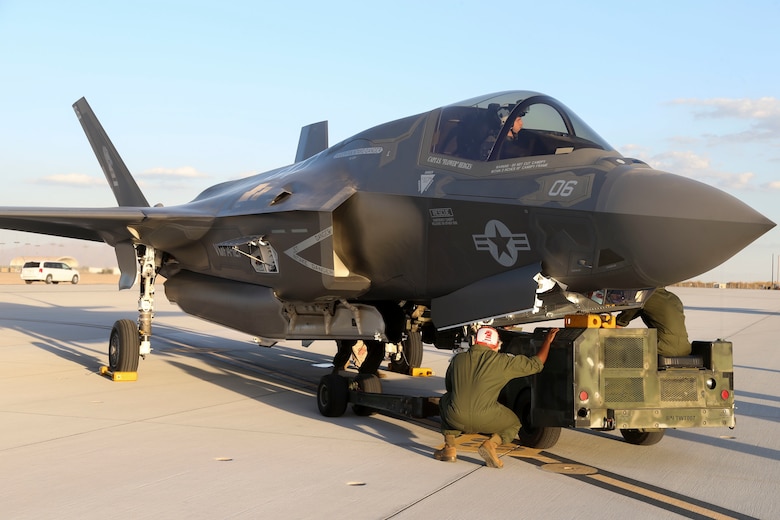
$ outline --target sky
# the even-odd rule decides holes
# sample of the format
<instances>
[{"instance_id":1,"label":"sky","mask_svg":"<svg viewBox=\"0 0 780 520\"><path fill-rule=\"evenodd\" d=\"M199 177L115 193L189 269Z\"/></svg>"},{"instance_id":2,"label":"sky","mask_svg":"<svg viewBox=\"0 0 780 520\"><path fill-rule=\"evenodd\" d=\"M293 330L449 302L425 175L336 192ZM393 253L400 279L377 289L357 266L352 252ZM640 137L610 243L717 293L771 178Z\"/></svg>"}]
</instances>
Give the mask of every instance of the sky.
<instances>
[{"instance_id":1,"label":"sky","mask_svg":"<svg viewBox=\"0 0 780 520\"><path fill-rule=\"evenodd\" d=\"M743 5L715 0L664 3L614 1L588 2L563 0L552 2L438 0L261 2L251 1L172 1L0 0L0 206L108 207L117 205L70 105L85 96L151 203L186 204L208 186L293 163L301 126L328 119L330 143L336 143L372 126L480 95L507 90L534 90L553 96L568 106L623 155L642 159L655 168L695 178L734 195L780 224L780 37L776 27L780 2L757 0ZM776 227L725 264L695 279L709 281L777 280L780 267L780 232ZM13 254L65 255L113 260L109 246L0 230L0 266Z\"/></svg>"}]
</instances>

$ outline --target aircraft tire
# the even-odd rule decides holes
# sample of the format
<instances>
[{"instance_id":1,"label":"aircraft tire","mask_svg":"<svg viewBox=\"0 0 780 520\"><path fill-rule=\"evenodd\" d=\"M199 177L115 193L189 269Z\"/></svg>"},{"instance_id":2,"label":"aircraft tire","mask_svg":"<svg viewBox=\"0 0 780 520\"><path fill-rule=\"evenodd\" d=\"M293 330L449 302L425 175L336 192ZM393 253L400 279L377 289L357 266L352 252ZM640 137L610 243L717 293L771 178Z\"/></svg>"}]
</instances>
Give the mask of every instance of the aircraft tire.
<instances>
[{"instance_id":1,"label":"aircraft tire","mask_svg":"<svg viewBox=\"0 0 780 520\"><path fill-rule=\"evenodd\" d=\"M409 331L406 338L402 342L402 352L392 355L390 360L389 367L390 371L403 374L410 375L413 368L418 368L422 365L423 349L422 333L419 331L414 332Z\"/></svg>"},{"instance_id":2,"label":"aircraft tire","mask_svg":"<svg viewBox=\"0 0 780 520\"><path fill-rule=\"evenodd\" d=\"M663 437L665 433L665 429L620 429L621 434L626 442L636 445L641 445L645 446L657 444Z\"/></svg>"},{"instance_id":3,"label":"aircraft tire","mask_svg":"<svg viewBox=\"0 0 780 520\"><path fill-rule=\"evenodd\" d=\"M123 319L115 322L110 335L108 354L109 362L109 369L114 372L136 372L138 368L140 352L140 340L136 323L128 319Z\"/></svg>"},{"instance_id":4,"label":"aircraft tire","mask_svg":"<svg viewBox=\"0 0 780 520\"><path fill-rule=\"evenodd\" d=\"M359 391L370 393L382 393L381 381L380 381L379 377L373 374L359 374L354 378ZM372 408L366 406L354 404L353 407L353 412L359 416L369 416L377 412Z\"/></svg>"},{"instance_id":5,"label":"aircraft tire","mask_svg":"<svg viewBox=\"0 0 780 520\"><path fill-rule=\"evenodd\" d=\"M338 417L343 415L346 410L348 402L348 380L339 374L327 374L322 377L318 386L317 395L317 402L319 411L323 416L330 417Z\"/></svg>"},{"instance_id":6,"label":"aircraft tire","mask_svg":"<svg viewBox=\"0 0 780 520\"><path fill-rule=\"evenodd\" d=\"M561 432L561 427L536 427L532 426L530 418L531 404L531 391L528 389L521 392L516 399L513 410L521 422L521 427L518 433L518 437L522 445L528 447L538 449L547 449L552 447L558 442Z\"/></svg>"}]
</instances>

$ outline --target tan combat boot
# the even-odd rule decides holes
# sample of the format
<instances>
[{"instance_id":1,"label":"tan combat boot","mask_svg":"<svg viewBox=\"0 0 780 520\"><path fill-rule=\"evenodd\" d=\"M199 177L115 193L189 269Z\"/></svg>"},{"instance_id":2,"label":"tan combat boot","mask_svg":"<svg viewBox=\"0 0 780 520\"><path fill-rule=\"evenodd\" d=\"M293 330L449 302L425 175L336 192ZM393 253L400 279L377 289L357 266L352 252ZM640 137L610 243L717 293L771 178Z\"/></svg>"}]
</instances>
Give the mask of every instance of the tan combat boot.
<instances>
[{"instance_id":1,"label":"tan combat boot","mask_svg":"<svg viewBox=\"0 0 780 520\"><path fill-rule=\"evenodd\" d=\"M497 447L502 444L501 437L495 434L480 445L478 452L485 461L488 467L497 468L503 468L503 462L498 457L496 450Z\"/></svg>"},{"instance_id":2,"label":"tan combat boot","mask_svg":"<svg viewBox=\"0 0 780 520\"><path fill-rule=\"evenodd\" d=\"M445 435L445 443L443 448L435 450L433 456L436 460L448 462L456 462L457 458L456 456L455 437L454 435Z\"/></svg>"}]
</instances>

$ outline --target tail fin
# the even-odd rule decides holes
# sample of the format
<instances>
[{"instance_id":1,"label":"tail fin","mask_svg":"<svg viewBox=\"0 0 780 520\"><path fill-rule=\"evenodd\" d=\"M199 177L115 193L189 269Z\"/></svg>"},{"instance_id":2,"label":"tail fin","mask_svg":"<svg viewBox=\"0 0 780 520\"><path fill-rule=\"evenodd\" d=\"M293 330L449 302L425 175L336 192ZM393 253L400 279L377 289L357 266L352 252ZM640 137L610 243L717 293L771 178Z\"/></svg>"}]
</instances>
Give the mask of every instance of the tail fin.
<instances>
[{"instance_id":1,"label":"tail fin","mask_svg":"<svg viewBox=\"0 0 780 520\"><path fill-rule=\"evenodd\" d=\"M295 160L296 163L304 160L328 148L328 124L326 120L308 125L302 128Z\"/></svg>"},{"instance_id":2,"label":"tail fin","mask_svg":"<svg viewBox=\"0 0 780 520\"><path fill-rule=\"evenodd\" d=\"M103 171L120 206L149 207L149 204L95 115L85 98L80 98L73 106L76 113Z\"/></svg>"}]
</instances>

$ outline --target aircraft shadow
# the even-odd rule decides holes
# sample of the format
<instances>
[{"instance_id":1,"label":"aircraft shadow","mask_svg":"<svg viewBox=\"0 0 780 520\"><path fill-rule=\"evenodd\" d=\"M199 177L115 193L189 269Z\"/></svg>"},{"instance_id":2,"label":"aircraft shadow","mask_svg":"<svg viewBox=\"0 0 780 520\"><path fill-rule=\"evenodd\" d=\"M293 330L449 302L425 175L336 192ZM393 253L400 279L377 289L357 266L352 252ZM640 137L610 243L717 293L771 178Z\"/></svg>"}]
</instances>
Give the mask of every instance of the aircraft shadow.
<instances>
[{"instance_id":1,"label":"aircraft shadow","mask_svg":"<svg viewBox=\"0 0 780 520\"><path fill-rule=\"evenodd\" d=\"M737 390L737 397L744 397L771 401L780 402L780 396L750 392L739 390Z\"/></svg>"},{"instance_id":2,"label":"aircraft shadow","mask_svg":"<svg viewBox=\"0 0 780 520\"><path fill-rule=\"evenodd\" d=\"M342 417L328 418L319 415L316 404L316 396L293 392L284 384L274 381L273 377L263 376L251 371L238 368L219 366L219 362L209 365L213 369L221 370L219 374L172 360L171 365L181 370L190 376L201 379L285 412L338 425L349 430L358 432L429 458L434 450L431 446L421 444L413 440L414 434L410 429L383 419L381 415L362 417L351 414L349 410ZM286 394L286 399L276 399L272 396L281 392ZM284 401L284 406L276 405L279 401ZM290 435L296 435L291 430Z\"/></svg>"},{"instance_id":3,"label":"aircraft shadow","mask_svg":"<svg viewBox=\"0 0 780 520\"><path fill-rule=\"evenodd\" d=\"M188 352L176 350L176 355L184 357L207 358L211 370L207 371L174 359L169 360L170 364L191 376L220 386L249 398L284 411L341 426L345 428L403 448L420 455L430 457L433 450L431 446L420 444L413 440L414 434L410 429L389 420L383 420L381 414L365 417L354 415L349 408L343 417L328 418L320 415L316 402L316 386L321 375L325 375L330 369L306 370L300 374L274 374L267 362L267 356L276 356L280 358L298 358L305 356L307 365L330 363L332 358L312 352L303 352L299 349L287 347L272 347L268 353L266 349L255 352L246 349L246 344L233 341L241 351L235 359L228 359L213 356L207 345L214 343L215 337L186 332L188 342L192 347ZM290 378L304 381L311 390L311 394L290 391ZM230 348L230 340L218 346L220 356L235 353ZM279 399L269 398L281 392L285 393L284 406L278 405Z\"/></svg>"},{"instance_id":4,"label":"aircraft shadow","mask_svg":"<svg viewBox=\"0 0 780 520\"><path fill-rule=\"evenodd\" d=\"M155 324L152 356L165 359L173 366L192 376L272 406L276 400L266 398L272 393L289 392L289 384L273 367L290 358L304 360L302 373L291 375L316 389L318 379L330 369L316 368L312 365L331 363L332 357L303 349L279 346L268 349L244 342L162 324ZM94 372L107 363L107 347L111 324L133 314L100 306L76 308L56 307L56 321L52 321L54 313L48 313L46 308L21 304L0 303L0 323L4 328L19 331L30 337L33 346ZM429 458L433 447L414 442L412 430L377 417L358 417L349 408L343 417L327 418L319 416L314 395L296 393L282 409L286 412L314 418L344 427L399 446ZM780 451L746 444L730 439L718 439L697 433L693 430L668 430L666 435L774 460L780 460ZM738 415L776 422L780 422L777 406L738 401ZM212 371L203 370L183 362L182 358L206 358ZM739 391L739 397L780 402L780 397ZM99 341L85 341L82 332L85 327L101 330ZM609 433L586 430L577 431L615 441L620 439ZM176 311L155 313L157 317L181 315ZM761 370L769 370L761 367L740 367Z\"/></svg>"},{"instance_id":5,"label":"aircraft shadow","mask_svg":"<svg viewBox=\"0 0 780 520\"><path fill-rule=\"evenodd\" d=\"M760 447L750 444L740 442L734 439L724 438L716 438L698 433L696 429L668 429L664 437L671 437L732 451L773 460L780 460L780 450ZM582 429L575 432L608 440L626 443L619 435L614 433ZM555 453L555 447L548 449L551 453ZM665 441L661 439L661 444Z\"/></svg>"},{"instance_id":6,"label":"aircraft shadow","mask_svg":"<svg viewBox=\"0 0 780 520\"><path fill-rule=\"evenodd\" d=\"M758 367L739 365L734 365L735 368L747 369L751 370L764 371L772 373L780 373L780 370L767 368L765 367ZM740 394L742 393L741 391Z\"/></svg>"},{"instance_id":7,"label":"aircraft shadow","mask_svg":"<svg viewBox=\"0 0 780 520\"><path fill-rule=\"evenodd\" d=\"M434 447L417 443L411 430L390 420L383 420L382 415L363 417L354 415L349 408L343 417L327 418L320 415L316 403L316 387L320 377L331 370L312 366L331 363L332 357L299 348L278 346L268 349L244 342L157 323L153 327L153 357L164 359L172 366L191 376L289 413L329 422L403 448L426 457L431 456ZM7 329L19 331L28 336L31 345L96 373L107 363L107 347L112 323L118 319L131 318L132 313L110 310L100 306L72 308L56 306L56 312L47 312L47 308L21 304L0 303L0 325ZM300 373L286 373L278 367L291 358L302 360ZM196 358L206 361L210 369L205 371L186 362L185 358ZM101 330L99 340L85 339L84 327ZM290 385L295 382L312 393L290 392ZM274 404L281 400L268 397L285 392L284 406ZM166 312L155 312L157 318L165 317ZM178 316L179 312L170 312L166 314ZM143 371L143 359L138 370Z\"/></svg>"},{"instance_id":8,"label":"aircraft shadow","mask_svg":"<svg viewBox=\"0 0 780 520\"><path fill-rule=\"evenodd\" d=\"M771 460L775 461L780 460L780 450L762 447L751 444L740 442L734 439L722 438L715 438L697 433L692 429L685 429L683 430L668 430L666 434L668 436L692 442L702 443L711 446Z\"/></svg>"},{"instance_id":9,"label":"aircraft shadow","mask_svg":"<svg viewBox=\"0 0 780 520\"><path fill-rule=\"evenodd\" d=\"M90 370L98 371L100 366L107 364L108 342L112 325L115 321L132 317L133 313L110 310L106 307L100 306L74 308L63 306L40 307L22 304L0 303L0 324L3 328L21 332L32 338L32 345ZM101 339L92 348L89 341L84 341L84 334L77 332L85 328L101 330ZM157 316L176 315L175 312L161 312ZM52 336L52 326L56 327L57 336ZM79 347L73 346L78 341ZM107 325L97 325L103 322Z\"/></svg>"}]
</instances>

